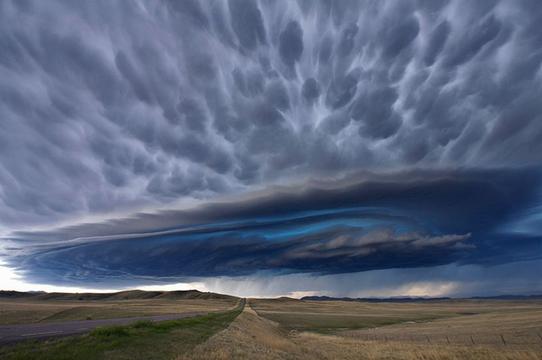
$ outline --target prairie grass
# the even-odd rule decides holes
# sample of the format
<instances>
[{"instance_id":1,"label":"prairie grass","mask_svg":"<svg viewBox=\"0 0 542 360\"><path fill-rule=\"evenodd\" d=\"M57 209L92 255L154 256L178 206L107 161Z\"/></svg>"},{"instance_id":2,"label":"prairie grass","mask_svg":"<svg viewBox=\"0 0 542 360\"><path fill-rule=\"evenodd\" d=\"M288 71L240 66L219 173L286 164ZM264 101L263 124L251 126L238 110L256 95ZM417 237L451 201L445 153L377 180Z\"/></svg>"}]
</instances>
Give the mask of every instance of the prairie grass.
<instances>
[{"instance_id":1,"label":"prairie grass","mask_svg":"<svg viewBox=\"0 0 542 360\"><path fill-rule=\"evenodd\" d=\"M417 342L438 344L487 345L520 348L535 348L542 349L542 305L533 302L529 308L524 305L520 308L515 310L513 305L506 311L491 311L491 304L486 305L488 309L484 313L443 318L428 322L408 322L364 330L342 331L341 335L363 338L385 339L406 342Z\"/></svg>"},{"instance_id":2,"label":"prairie grass","mask_svg":"<svg viewBox=\"0 0 542 360\"><path fill-rule=\"evenodd\" d=\"M0 325L45 322L55 322L75 320L116 318L172 314L183 312L201 312L224 311L234 307L239 299L231 298L223 299L142 299L120 300L32 300L10 299L0 299Z\"/></svg>"},{"instance_id":3,"label":"prairie grass","mask_svg":"<svg viewBox=\"0 0 542 360\"><path fill-rule=\"evenodd\" d=\"M404 340L405 335L425 341L427 336L466 336L470 343L470 335L490 335L497 339L496 335L504 334L509 336L523 334L537 335L542 332L542 301L453 300L403 303L379 303L336 301L303 301L292 299L254 299L249 302L258 315L277 322L286 330L308 331L331 334L347 332L351 335L359 334L363 337L378 335L383 338L385 336L398 340Z\"/></svg>"},{"instance_id":4,"label":"prairie grass","mask_svg":"<svg viewBox=\"0 0 542 360\"><path fill-rule=\"evenodd\" d=\"M402 359L447 360L542 360L542 303L534 301L444 301L424 303L360 303L336 301L302 301L290 299L264 300L253 300L241 311L242 304L234 310L200 317L155 323L142 321L126 326L97 329L88 335L44 342L32 342L0 350L0 359L162 359L195 360L257 359L267 360L290 359L301 360L305 359L388 360ZM507 344L502 343L501 333Z\"/></svg>"},{"instance_id":5,"label":"prairie grass","mask_svg":"<svg viewBox=\"0 0 542 360\"><path fill-rule=\"evenodd\" d=\"M4 360L33 360L47 360L80 359L84 360L107 359L171 359L178 355L190 352L196 345L205 341L215 333L226 328L241 311L241 304L238 308L225 312L208 314L208 315L154 323L150 322L138 322L129 326L114 326L99 328L86 335L43 341L30 341L0 348L0 358Z\"/></svg>"},{"instance_id":6,"label":"prairie grass","mask_svg":"<svg viewBox=\"0 0 542 360\"><path fill-rule=\"evenodd\" d=\"M192 353L178 356L177 360L203 360L254 359L270 360L283 359L361 359L375 360L380 359L392 360L397 359L412 360L416 359L435 360L439 359L454 360L529 360L542 359L542 347L530 346L522 348L488 345L459 345L416 343L406 341L369 341L353 336L331 335L304 331L300 332L260 316L248 306L242 314L237 317L226 330L216 334L206 342L197 346ZM307 304L312 313L319 304ZM298 310L303 308L301 303L295 303ZM323 312L331 313L324 305ZM454 319L452 316L442 320ZM258 302L251 299L251 304Z\"/></svg>"}]
</instances>

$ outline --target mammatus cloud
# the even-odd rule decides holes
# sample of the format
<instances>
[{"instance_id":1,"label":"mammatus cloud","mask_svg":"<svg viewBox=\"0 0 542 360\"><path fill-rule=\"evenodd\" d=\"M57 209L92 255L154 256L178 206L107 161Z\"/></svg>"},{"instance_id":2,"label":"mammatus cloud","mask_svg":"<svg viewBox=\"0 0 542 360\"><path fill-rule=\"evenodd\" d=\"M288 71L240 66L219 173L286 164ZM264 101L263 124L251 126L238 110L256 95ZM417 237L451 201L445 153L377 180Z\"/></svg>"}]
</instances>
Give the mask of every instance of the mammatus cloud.
<instances>
[{"instance_id":1,"label":"mammatus cloud","mask_svg":"<svg viewBox=\"0 0 542 360\"><path fill-rule=\"evenodd\" d=\"M341 171L363 169L383 170L409 167L510 166L539 164L542 140L540 69L542 39L537 28L542 16L540 1L271 1L139 1L135 3L98 1L87 4L51 1L2 1L0 41L0 222L7 228L41 225L91 215L163 205L184 198L210 198L298 178L334 176Z\"/></svg>"}]
</instances>

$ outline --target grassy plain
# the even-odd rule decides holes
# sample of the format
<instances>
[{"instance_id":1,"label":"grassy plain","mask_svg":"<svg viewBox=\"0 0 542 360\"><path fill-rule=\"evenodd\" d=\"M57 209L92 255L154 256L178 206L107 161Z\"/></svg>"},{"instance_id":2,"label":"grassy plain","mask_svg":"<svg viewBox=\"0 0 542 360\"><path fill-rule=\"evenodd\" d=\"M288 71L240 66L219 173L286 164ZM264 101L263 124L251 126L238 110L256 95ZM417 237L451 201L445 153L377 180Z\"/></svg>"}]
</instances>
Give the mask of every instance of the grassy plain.
<instances>
[{"instance_id":1,"label":"grassy plain","mask_svg":"<svg viewBox=\"0 0 542 360\"><path fill-rule=\"evenodd\" d=\"M542 359L542 343L528 343L512 345L495 342L482 344L462 343L457 344L418 342L407 339L387 339L382 335L365 338L363 334L355 334L356 330L347 330L326 325L331 318L335 325L350 315L357 318L353 323L354 328L374 326L380 316L400 322L407 320L412 329L419 323L420 331L432 325L443 333L458 334L464 331L474 332L485 331L529 331L534 334L542 324L539 317L540 303L532 302L451 301L438 304L428 303L411 303L407 304L387 303L311 302L282 299L278 300L251 300L250 303L257 312L246 307L244 312L234 320L229 327L195 348L193 352L179 356L178 360L273 359L418 359L513 360ZM388 325L376 329L397 329L398 325ZM420 320L412 320L412 312L420 314ZM426 321L428 314L437 316L436 320ZM284 313L297 315L292 321ZM487 323L482 319L496 318L493 322ZM359 311L367 311L362 317ZM320 313L322 318L314 319ZM281 320L277 323L270 318ZM479 313L482 318L472 314Z\"/></svg>"},{"instance_id":2,"label":"grassy plain","mask_svg":"<svg viewBox=\"0 0 542 360\"><path fill-rule=\"evenodd\" d=\"M101 319L171 314L186 312L207 312L224 311L235 306L239 302L237 298L215 294L195 292L167 292L159 293L132 291L127 292L94 296L87 294L39 294L35 296L9 296L0 297L0 325L45 322L52 322L74 320Z\"/></svg>"},{"instance_id":3,"label":"grassy plain","mask_svg":"<svg viewBox=\"0 0 542 360\"><path fill-rule=\"evenodd\" d=\"M243 302L237 307L232 310L195 317L154 323L147 321L143 321L127 326L116 326L99 328L86 335L41 341L29 341L0 348L0 358L7 360L48 360L79 359L83 360L106 359L171 359L190 352L197 345L204 342L214 334L226 328L242 310Z\"/></svg>"},{"instance_id":4,"label":"grassy plain","mask_svg":"<svg viewBox=\"0 0 542 360\"><path fill-rule=\"evenodd\" d=\"M499 300L445 300L401 303L395 302L307 301L286 298L274 299L251 299L241 312L242 305L232 310L240 299L214 294L193 292L160 294L135 293L107 296L97 299L92 296L79 296L80 300L75 300L73 296L49 296L39 299L3 299L0 303L18 304L41 315L27 317L39 322L82 318L94 309L96 318L168 313L182 311L222 311L195 318L175 320L158 323L140 322L130 326L112 327L98 329L87 335L37 342L27 342L0 348L0 359L175 359L180 360L273 359L402 359L513 360L542 359L542 301L532 300L519 301ZM20 321L23 313L15 311L11 321ZM42 316L47 306L51 307L46 317Z\"/></svg>"},{"instance_id":5,"label":"grassy plain","mask_svg":"<svg viewBox=\"0 0 542 360\"><path fill-rule=\"evenodd\" d=\"M341 335L368 339L372 338L423 343L481 345L501 345L506 347L525 348L534 347L542 350L542 302L513 302L491 301L478 301L472 309L472 313L437 319L427 322L407 322L371 329L366 329L341 332ZM473 306L470 302L465 306Z\"/></svg>"},{"instance_id":6,"label":"grassy plain","mask_svg":"<svg viewBox=\"0 0 542 360\"><path fill-rule=\"evenodd\" d=\"M465 332L472 328L473 323L478 324L478 329L485 327L490 331L496 331L508 333L522 331L536 333L542 330L542 301L463 300L445 300L401 303L391 302L325 301L304 301L286 298L278 299L250 299L251 306L259 315L279 323L285 330L308 331L323 333L336 333L352 330L368 329L360 334L392 333L391 329L397 334L416 333L423 335L435 334L438 329L443 334L450 331ZM425 334L421 329L427 329Z\"/></svg>"}]
</instances>

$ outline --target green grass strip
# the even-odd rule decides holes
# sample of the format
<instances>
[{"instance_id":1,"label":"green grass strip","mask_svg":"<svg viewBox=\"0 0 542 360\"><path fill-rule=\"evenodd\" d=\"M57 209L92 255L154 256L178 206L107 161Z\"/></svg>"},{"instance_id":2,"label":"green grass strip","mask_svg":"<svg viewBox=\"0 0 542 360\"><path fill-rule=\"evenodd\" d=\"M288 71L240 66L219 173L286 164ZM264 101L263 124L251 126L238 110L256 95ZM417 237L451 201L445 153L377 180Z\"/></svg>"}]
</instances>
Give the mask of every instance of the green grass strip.
<instances>
[{"instance_id":1,"label":"green grass strip","mask_svg":"<svg viewBox=\"0 0 542 360\"><path fill-rule=\"evenodd\" d=\"M205 341L214 334L226 328L241 312L244 306L244 301L237 308L228 312L212 313L200 316L160 322L142 321L126 326L111 326L98 328L85 335L39 341L28 341L0 348L0 358L7 360L23 359L28 360L37 359L44 360L83 359L81 360L108 359L170 359L189 351L199 344Z\"/></svg>"}]
</instances>

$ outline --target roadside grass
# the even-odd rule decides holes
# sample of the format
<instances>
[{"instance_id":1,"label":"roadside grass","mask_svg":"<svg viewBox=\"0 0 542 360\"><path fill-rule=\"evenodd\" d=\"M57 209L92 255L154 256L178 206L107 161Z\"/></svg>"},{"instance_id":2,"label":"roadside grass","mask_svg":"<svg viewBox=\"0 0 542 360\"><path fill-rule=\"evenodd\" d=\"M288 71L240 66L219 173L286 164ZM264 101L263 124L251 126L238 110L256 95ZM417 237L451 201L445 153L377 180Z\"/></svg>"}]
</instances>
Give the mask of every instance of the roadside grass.
<instances>
[{"instance_id":1,"label":"roadside grass","mask_svg":"<svg viewBox=\"0 0 542 360\"><path fill-rule=\"evenodd\" d=\"M242 302L236 309L219 313L211 313L203 316L159 322L140 321L128 326L113 326L98 328L86 335L40 341L29 341L0 348L0 358L6 360L30 360L35 359L46 360L80 359L84 360L105 359L170 359L188 352L197 345L205 341L214 334L226 328L241 312L244 306Z\"/></svg>"}]
</instances>

